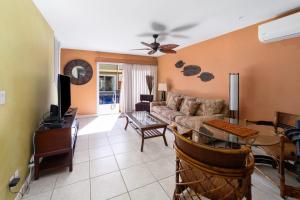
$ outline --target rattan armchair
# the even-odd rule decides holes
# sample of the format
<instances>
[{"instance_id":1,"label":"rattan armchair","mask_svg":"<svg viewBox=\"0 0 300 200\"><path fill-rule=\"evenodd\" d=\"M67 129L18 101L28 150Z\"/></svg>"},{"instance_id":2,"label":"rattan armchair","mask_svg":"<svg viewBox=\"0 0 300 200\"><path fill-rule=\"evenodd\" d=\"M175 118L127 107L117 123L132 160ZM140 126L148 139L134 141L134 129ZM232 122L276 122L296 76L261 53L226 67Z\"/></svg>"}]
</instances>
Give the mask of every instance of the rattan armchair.
<instances>
[{"instance_id":1,"label":"rattan armchair","mask_svg":"<svg viewBox=\"0 0 300 200\"><path fill-rule=\"evenodd\" d=\"M191 200L207 198L213 200L239 200L244 198L245 196L247 200L252 200L251 191L251 175L254 169L254 159L249 147L242 147L239 149L232 149L216 148L194 142L183 135L179 133L176 126L172 126L172 129L175 136L175 141L174 146L176 153L176 185L173 198L174 200L185 199L191 199Z\"/></svg>"}]
</instances>

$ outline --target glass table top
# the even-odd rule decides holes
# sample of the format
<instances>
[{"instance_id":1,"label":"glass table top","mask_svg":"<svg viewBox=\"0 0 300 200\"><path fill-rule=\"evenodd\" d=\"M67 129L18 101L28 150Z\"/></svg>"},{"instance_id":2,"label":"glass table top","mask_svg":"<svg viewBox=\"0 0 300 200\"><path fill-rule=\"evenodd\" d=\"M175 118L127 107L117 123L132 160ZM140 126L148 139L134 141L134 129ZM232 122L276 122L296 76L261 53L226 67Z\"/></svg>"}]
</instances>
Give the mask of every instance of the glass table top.
<instances>
[{"instance_id":1,"label":"glass table top","mask_svg":"<svg viewBox=\"0 0 300 200\"><path fill-rule=\"evenodd\" d=\"M225 142L231 144L245 145L245 144L253 146L269 146L277 144L280 142L280 136L275 133L274 128L270 126L266 126L251 124L247 124L245 120L240 120L225 118L224 121L246 127L252 129L257 130L258 134L250 137L244 138L234 135L227 131L221 130L204 123L200 129L201 130L193 130L193 140L197 142L203 141L206 142L212 142L218 140L224 141ZM179 125L179 132L186 132L190 130L190 128L186 128L185 126Z\"/></svg>"},{"instance_id":2,"label":"glass table top","mask_svg":"<svg viewBox=\"0 0 300 200\"><path fill-rule=\"evenodd\" d=\"M145 111L137 111L135 112L126 112L125 115L131 119L137 125L141 128L156 126L167 126L167 124L149 113Z\"/></svg>"}]
</instances>

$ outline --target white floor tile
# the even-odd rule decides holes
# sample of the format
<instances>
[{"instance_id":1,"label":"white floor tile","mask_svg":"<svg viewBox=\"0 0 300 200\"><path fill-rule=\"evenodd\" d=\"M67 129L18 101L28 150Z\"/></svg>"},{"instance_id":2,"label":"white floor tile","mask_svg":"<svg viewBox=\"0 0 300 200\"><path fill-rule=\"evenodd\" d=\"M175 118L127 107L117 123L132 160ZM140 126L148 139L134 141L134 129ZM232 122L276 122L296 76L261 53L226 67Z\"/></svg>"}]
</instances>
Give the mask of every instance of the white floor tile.
<instances>
[{"instance_id":1,"label":"white floor tile","mask_svg":"<svg viewBox=\"0 0 300 200\"><path fill-rule=\"evenodd\" d=\"M150 160L146 154L140 152L134 151L135 152L130 152L122 154L120 154L116 155L116 159L120 168L121 169L128 168L128 167L143 163L144 162L150 161Z\"/></svg>"},{"instance_id":2,"label":"white floor tile","mask_svg":"<svg viewBox=\"0 0 300 200\"><path fill-rule=\"evenodd\" d=\"M41 193L33 196L28 197L24 196L25 197L21 199L26 200L50 200L52 193L52 191L48 191L48 192Z\"/></svg>"},{"instance_id":3,"label":"white floor tile","mask_svg":"<svg viewBox=\"0 0 300 200\"><path fill-rule=\"evenodd\" d=\"M134 151L138 151L137 147L138 146L131 143L117 143L119 144L115 144L111 145L112 148L114 153L117 154L129 152Z\"/></svg>"},{"instance_id":4,"label":"white floor tile","mask_svg":"<svg viewBox=\"0 0 300 200\"><path fill-rule=\"evenodd\" d=\"M76 141L75 151L84 151L88 150L89 146L88 143L89 145L89 141L87 140L80 140Z\"/></svg>"},{"instance_id":5,"label":"white floor tile","mask_svg":"<svg viewBox=\"0 0 300 200\"><path fill-rule=\"evenodd\" d=\"M173 196L174 191L175 187L175 176L170 176L170 177L160 180L159 182L163 188L164 190L171 199Z\"/></svg>"},{"instance_id":6,"label":"white floor tile","mask_svg":"<svg viewBox=\"0 0 300 200\"><path fill-rule=\"evenodd\" d=\"M51 200L90 200L90 181L88 180L84 181L82 181L69 185L59 188L55 189L52 196Z\"/></svg>"},{"instance_id":7,"label":"white floor tile","mask_svg":"<svg viewBox=\"0 0 300 200\"><path fill-rule=\"evenodd\" d=\"M57 180L58 175L56 174L51 174L47 175L41 175L39 179L37 180L33 180L30 185L30 188L29 193L24 195L24 197L29 197L38 194L43 193L48 191L52 191L54 189L56 180Z\"/></svg>"},{"instance_id":8,"label":"white floor tile","mask_svg":"<svg viewBox=\"0 0 300 200\"><path fill-rule=\"evenodd\" d=\"M132 136L128 134L126 136L126 132L125 134L113 135L108 137L108 139L110 143L111 144L115 144L127 142L131 140L135 140L138 139L134 136Z\"/></svg>"},{"instance_id":9,"label":"white floor tile","mask_svg":"<svg viewBox=\"0 0 300 200\"><path fill-rule=\"evenodd\" d=\"M59 173L55 187L55 188L67 185L80 181L87 179L89 179L89 162L82 162L84 163L74 164L73 167L73 171L71 172L70 173L68 168L67 168L63 171Z\"/></svg>"},{"instance_id":10,"label":"white floor tile","mask_svg":"<svg viewBox=\"0 0 300 200\"><path fill-rule=\"evenodd\" d=\"M90 163L90 175L91 177L95 177L101 175L113 172L119 170L117 163L113 155L109 157L101 158L102 159L91 160Z\"/></svg>"},{"instance_id":11,"label":"white floor tile","mask_svg":"<svg viewBox=\"0 0 300 200\"><path fill-rule=\"evenodd\" d=\"M110 200L130 200L129 194L128 193L124 193L126 194L123 194L119 196L113 198Z\"/></svg>"},{"instance_id":12,"label":"white floor tile","mask_svg":"<svg viewBox=\"0 0 300 200\"><path fill-rule=\"evenodd\" d=\"M101 176L91 179L91 194L92 200L103 200L111 198L127 192L126 187L124 183L121 175L119 171L118 172L114 172L106 175Z\"/></svg>"},{"instance_id":13,"label":"white floor tile","mask_svg":"<svg viewBox=\"0 0 300 200\"><path fill-rule=\"evenodd\" d=\"M99 147L108 146L109 144L109 142L107 138L97 138L99 139L95 139L89 140L89 149L97 148Z\"/></svg>"},{"instance_id":14,"label":"white floor tile","mask_svg":"<svg viewBox=\"0 0 300 200\"><path fill-rule=\"evenodd\" d=\"M156 181L155 183L148 185L130 192L130 194L131 200L169 200L169 198L161 187Z\"/></svg>"},{"instance_id":15,"label":"white floor tile","mask_svg":"<svg viewBox=\"0 0 300 200\"><path fill-rule=\"evenodd\" d=\"M113 155L113 152L110 146L102 146L104 147L99 147L94 149L90 149L89 152L90 156L90 160L94 160L100 158L111 156Z\"/></svg>"},{"instance_id":16,"label":"white floor tile","mask_svg":"<svg viewBox=\"0 0 300 200\"><path fill-rule=\"evenodd\" d=\"M123 177L126 185L129 191L145 185L156 181L152 174L151 173L147 168L145 165L138 165L133 167L132 167L122 170L121 171Z\"/></svg>"},{"instance_id":17,"label":"white floor tile","mask_svg":"<svg viewBox=\"0 0 300 200\"><path fill-rule=\"evenodd\" d=\"M83 151L75 151L73 159L73 163L75 164L83 162L89 161L89 151L87 150Z\"/></svg>"},{"instance_id":18,"label":"white floor tile","mask_svg":"<svg viewBox=\"0 0 300 200\"><path fill-rule=\"evenodd\" d=\"M174 164L170 162L170 160L166 158L165 158L150 162L146 164L148 168L155 177L157 179L162 179L175 174L175 162Z\"/></svg>"}]
</instances>

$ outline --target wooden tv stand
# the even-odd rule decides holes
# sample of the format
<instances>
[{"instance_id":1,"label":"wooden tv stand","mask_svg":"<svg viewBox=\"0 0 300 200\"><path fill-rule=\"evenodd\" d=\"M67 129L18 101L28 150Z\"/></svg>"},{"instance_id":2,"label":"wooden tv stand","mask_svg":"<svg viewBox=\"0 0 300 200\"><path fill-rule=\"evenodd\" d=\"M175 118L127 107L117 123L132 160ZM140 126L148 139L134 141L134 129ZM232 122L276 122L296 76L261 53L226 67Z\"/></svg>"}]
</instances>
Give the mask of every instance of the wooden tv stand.
<instances>
[{"instance_id":1,"label":"wooden tv stand","mask_svg":"<svg viewBox=\"0 0 300 200\"><path fill-rule=\"evenodd\" d=\"M69 167L69 170L71 173L73 164L72 161L76 142L79 125L76 119L77 108L72 108L71 115L67 115L64 117L64 121L61 128L55 128L49 129L46 125L42 125L36 132L34 140L35 151L34 158L35 171L34 176L35 179L38 179L41 170L47 170L56 169L64 167Z\"/></svg>"}]
</instances>

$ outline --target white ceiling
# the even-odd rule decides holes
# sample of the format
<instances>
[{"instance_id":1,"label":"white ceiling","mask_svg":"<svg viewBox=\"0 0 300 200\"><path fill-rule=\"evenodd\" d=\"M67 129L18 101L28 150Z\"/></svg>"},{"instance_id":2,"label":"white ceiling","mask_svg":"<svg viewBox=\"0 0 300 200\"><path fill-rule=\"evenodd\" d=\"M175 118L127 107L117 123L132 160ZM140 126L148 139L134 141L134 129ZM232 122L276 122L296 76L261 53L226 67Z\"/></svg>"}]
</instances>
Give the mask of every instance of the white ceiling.
<instances>
[{"instance_id":1,"label":"white ceiling","mask_svg":"<svg viewBox=\"0 0 300 200\"><path fill-rule=\"evenodd\" d=\"M184 25L197 24L192 28L175 33L187 36L189 38L176 38L169 35L162 43L175 43L181 45L177 49L202 41L263 21L295 8L300 7L300 0L33 0L54 31L64 48L70 48L132 54L143 55L147 55L145 51L133 51L132 48L143 48L139 41L151 43L153 39L149 36L139 36L139 34L150 32L151 33L158 33L153 28L153 23L159 23L166 26L165 32L169 33L174 28ZM155 27L161 30L161 27Z\"/></svg>"}]
</instances>

